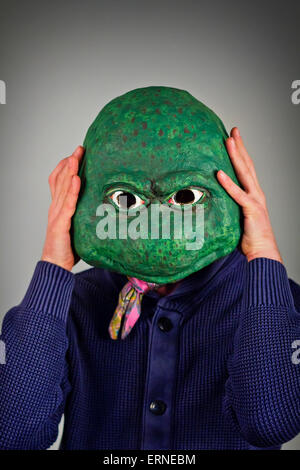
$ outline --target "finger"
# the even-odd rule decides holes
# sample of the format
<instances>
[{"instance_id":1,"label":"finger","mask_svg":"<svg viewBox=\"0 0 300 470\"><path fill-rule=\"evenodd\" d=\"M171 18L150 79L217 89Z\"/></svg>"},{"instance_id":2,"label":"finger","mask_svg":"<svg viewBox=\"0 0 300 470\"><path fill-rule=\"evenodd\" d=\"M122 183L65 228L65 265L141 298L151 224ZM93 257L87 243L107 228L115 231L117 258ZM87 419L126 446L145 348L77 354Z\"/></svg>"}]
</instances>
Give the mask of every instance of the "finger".
<instances>
[{"instance_id":1,"label":"finger","mask_svg":"<svg viewBox=\"0 0 300 470\"><path fill-rule=\"evenodd\" d=\"M63 168L59 174L57 176L55 189L54 196L54 200L56 205L61 207L67 192L69 189L74 171L69 159L72 157L68 157L68 159L67 163Z\"/></svg>"},{"instance_id":2,"label":"finger","mask_svg":"<svg viewBox=\"0 0 300 470\"><path fill-rule=\"evenodd\" d=\"M72 155L74 157L78 160L79 163L82 158L85 152L85 148L84 147L80 145L81 146L78 146L75 150Z\"/></svg>"},{"instance_id":3,"label":"finger","mask_svg":"<svg viewBox=\"0 0 300 470\"><path fill-rule=\"evenodd\" d=\"M64 168L65 168L66 164L72 160L72 163L69 163L70 167L73 172L71 171L71 174L76 174L78 171L79 162L80 162L84 154L85 150L83 146L78 146L70 157L66 157L65 159L61 160L57 166L50 175L49 178L49 184L52 198L53 198L55 194L58 177L61 173Z\"/></svg>"},{"instance_id":4,"label":"finger","mask_svg":"<svg viewBox=\"0 0 300 470\"><path fill-rule=\"evenodd\" d=\"M233 181L226 173L221 170L217 171L217 176L218 180L223 187L232 198L242 207L248 207L249 203L249 197L246 192L242 189L236 184Z\"/></svg>"},{"instance_id":5,"label":"finger","mask_svg":"<svg viewBox=\"0 0 300 470\"><path fill-rule=\"evenodd\" d=\"M79 164L83 157L85 151L84 147L80 146L78 146L71 156L68 159L68 164L71 171L71 174L74 175L78 173L79 165Z\"/></svg>"},{"instance_id":6,"label":"finger","mask_svg":"<svg viewBox=\"0 0 300 470\"><path fill-rule=\"evenodd\" d=\"M244 143L239 130L236 126L231 131L231 137L233 137L238 148L242 156L247 164L248 164L249 168L253 169L255 174L254 166L253 162L248 152L245 147Z\"/></svg>"},{"instance_id":7,"label":"finger","mask_svg":"<svg viewBox=\"0 0 300 470\"><path fill-rule=\"evenodd\" d=\"M239 129L235 126L231 131L231 137L233 137L235 141L237 147L241 155L245 161L251 173L253 178L258 185L258 181L253 161L247 151L240 133Z\"/></svg>"},{"instance_id":8,"label":"finger","mask_svg":"<svg viewBox=\"0 0 300 470\"><path fill-rule=\"evenodd\" d=\"M60 161L53 171L51 173L48 179L48 181L51 193L52 199L54 196L56 181L57 176L66 164L67 160L67 158L64 158L64 159Z\"/></svg>"},{"instance_id":9,"label":"finger","mask_svg":"<svg viewBox=\"0 0 300 470\"><path fill-rule=\"evenodd\" d=\"M72 217L75 211L79 193L80 189L81 183L80 177L78 175L74 175L72 178L71 184L68 192L65 199L62 211L66 217Z\"/></svg>"},{"instance_id":10,"label":"finger","mask_svg":"<svg viewBox=\"0 0 300 470\"><path fill-rule=\"evenodd\" d=\"M66 195L64 202L57 219L57 230L69 230L70 224L71 219L75 212L79 193L80 189L81 183L80 177L77 175L73 175L70 187Z\"/></svg>"},{"instance_id":11,"label":"finger","mask_svg":"<svg viewBox=\"0 0 300 470\"><path fill-rule=\"evenodd\" d=\"M58 174L56 178L56 185L54 193L56 200L64 200L66 193L68 190L71 183L72 176L78 173L79 163L84 153L84 149L82 146L78 146L70 157L67 158L67 163Z\"/></svg>"},{"instance_id":12,"label":"finger","mask_svg":"<svg viewBox=\"0 0 300 470\"><path fill-rule=\"evenodd\" d=\"M256 190L256 185L252 175L245 161L241 155L233 137L229 137L226 141L226 147L228 151L229 155L239 181L245 190L250 192L251 191Z\"/></svg>"}]
</instances>

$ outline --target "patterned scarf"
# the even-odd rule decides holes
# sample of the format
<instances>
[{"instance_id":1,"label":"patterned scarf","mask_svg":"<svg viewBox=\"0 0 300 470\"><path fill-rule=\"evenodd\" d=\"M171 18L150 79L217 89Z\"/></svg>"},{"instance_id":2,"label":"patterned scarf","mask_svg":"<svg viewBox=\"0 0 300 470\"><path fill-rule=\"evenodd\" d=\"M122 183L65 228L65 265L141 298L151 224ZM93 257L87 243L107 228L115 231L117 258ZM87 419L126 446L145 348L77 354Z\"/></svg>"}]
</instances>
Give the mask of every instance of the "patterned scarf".
<instances>
[{"instance_id":1,"label":"patterned scarf","mask_svg":"<svg viewBox=\"0 0 300 470\"><path fill-rule=\"evenodd\" d=\"M144 294L150 290L154 290L159 287L159 284L149 283L132 277L128 277L129 281L124 286L119 295L119 301L109 326L109 333L111 338L115 340L118 338L118 334L120 329L123 316L125 315L121 335L121 339L124 339L128 335L139 318L141 311L141 302Z\"/></svg>"}]
</instances>

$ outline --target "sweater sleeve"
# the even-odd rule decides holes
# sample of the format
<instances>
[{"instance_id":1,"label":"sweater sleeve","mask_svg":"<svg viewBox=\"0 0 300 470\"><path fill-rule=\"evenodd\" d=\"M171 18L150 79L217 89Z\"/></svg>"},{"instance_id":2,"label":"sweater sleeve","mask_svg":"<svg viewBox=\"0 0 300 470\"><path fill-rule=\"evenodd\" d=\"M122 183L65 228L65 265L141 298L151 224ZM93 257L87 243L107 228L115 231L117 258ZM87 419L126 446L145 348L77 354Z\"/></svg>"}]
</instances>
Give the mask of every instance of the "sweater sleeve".
<instances>
[{"instance_id":1,"label":"sweater sleeve","mask_svg":"<svg viewBox=\"0 0 300 470\"><path fill-rule=\"evenodd\" d=\"M265 258L257 258L246 264L246 288L243 294L243 307L234 341L233 352L228 362L228 379L226 384L225 409L233 424L250 444L259 447L266 447L280 445L296 436L300 431L300 316L299 311L300 287L292 281L294 294L293 295L285 267L280 262Z\"/></svg>"},{"instance_id":2,"label":"sweater sleeve","mask_svg":"<svg viewBox=\"0 0 300 470\"><path fill-rule=\"evenodd\" d=\"M37 265L32 279L23 301L17 306L8 311L4 318L2 327L1 344L5 346L5 358L0 365L0 449L21 449L26 450L47 449L56 439L58 432L58 425L64 410L66 398L70 388L68 380L68 369L65 356L68 345L66 333L66 323L74 282L73 274L51 263L40 261Z\"/></svg>"}]
</instances>

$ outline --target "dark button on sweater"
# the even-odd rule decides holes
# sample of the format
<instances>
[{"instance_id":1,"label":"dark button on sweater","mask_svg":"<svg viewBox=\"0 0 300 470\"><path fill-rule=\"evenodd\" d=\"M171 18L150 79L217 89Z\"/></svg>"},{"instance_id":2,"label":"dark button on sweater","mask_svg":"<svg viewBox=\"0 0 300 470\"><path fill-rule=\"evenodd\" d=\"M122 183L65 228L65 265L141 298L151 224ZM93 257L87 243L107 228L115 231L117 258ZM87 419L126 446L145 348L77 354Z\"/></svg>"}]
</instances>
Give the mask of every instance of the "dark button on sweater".
<instances>
[{"instance_id":1,"label":"dark button on sweater","mask_svg":"<svg viewBox=\"0 0 300 470\"><path fill-rule=\"evenodd\" d=\"M166 317L161 317L158 321L158 326L160 330L164 332L168 332L172 329L173 325L170 319Z\"/></svg>"},{"instance_id":2,"label":"dark button on sweater","mask_svg":"<svg viewBox=\"0 0 300 470\"><path fill-rule=\"evenodd\" d=\"M150 403L150 410L153 414L158 415L163 415L166 409L166 405L163 401L159 400L155 400Z\"/></svg>"}]
</instances>

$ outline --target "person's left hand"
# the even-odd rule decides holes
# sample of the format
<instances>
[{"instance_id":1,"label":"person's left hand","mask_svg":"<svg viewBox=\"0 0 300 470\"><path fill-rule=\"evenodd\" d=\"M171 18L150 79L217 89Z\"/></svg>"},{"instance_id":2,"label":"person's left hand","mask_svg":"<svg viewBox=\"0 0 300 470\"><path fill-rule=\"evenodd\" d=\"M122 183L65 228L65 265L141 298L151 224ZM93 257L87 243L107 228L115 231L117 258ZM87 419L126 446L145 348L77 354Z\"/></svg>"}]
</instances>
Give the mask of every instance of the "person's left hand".
<instances>
[{"instance_id":1,"label":"person's left hand","mask_svg":"<svg viewBox=\"0 0 300 470\"><path fill-rule=\"evenodd\" d=\"M230 137L226 139L226 146L236 174L242 188L235 184L231 178L220 169L217 173L217 178L219 182L231 197L242 207L244 218L244 229L241 242L241 249L249 261L259 257L263 257L273 259L283 263L272 228L267 208L265 196L259 184L256 174L253 162L246 149L237 127L234 127L231 131Z\"/></svg>"}]
</instances>

